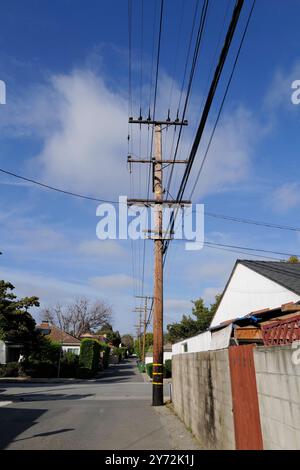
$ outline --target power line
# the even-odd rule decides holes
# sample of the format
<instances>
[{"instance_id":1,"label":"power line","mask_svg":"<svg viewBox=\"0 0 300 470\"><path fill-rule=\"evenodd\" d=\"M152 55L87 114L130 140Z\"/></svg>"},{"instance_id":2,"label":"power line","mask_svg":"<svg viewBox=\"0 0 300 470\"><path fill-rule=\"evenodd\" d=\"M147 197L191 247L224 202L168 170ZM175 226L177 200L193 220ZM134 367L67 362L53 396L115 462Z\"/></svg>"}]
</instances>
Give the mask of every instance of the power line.
<instances>
[{"instance_id":1,"label":"power line","mask_svg":"<svg viewBox=\"0 0 300 470\"><path fill-rule=\"evenodd\" d=\"M252 256L266 259L274 261L282 261L282 259L281 258L277 258L265 255L258 254L254 253L250 253L246 251L231 249L215 246L206 245L207 248L210 248L215 250L219 250L227 252L239 254L243 254L248 256Z\"/></svg>"},{"instance_id":2,"label":"power line","mask_svg":"<svg viewBox=\"0 0 300 470\"><path fill-rule=\"evenodd\" d=\"M190 73L187 89L185 101L182 114L182 121L184 121L189 101L193 81L197 63L204 29L209 3L209 0L205 0L202 9L200 19L194 51ZM173 160L175 162L177 155L182 134L183 126L180 126L176 145ZM174 165L172 165L167 185L167 191L171 190L170 189L172 177L173 177ZM181 97L179 102L180 104Z\"/></svg>"},{"instance_id":3,"label":"power line","mask_svg":"<svg viewBox=\"0 0 300 470\"><path fill-rule=\"evenodd\" d=\"M177 195L176 200L181 202L185 190L197 152L206 124L208 117L216 91L222 72L232 41L244 2L244 0L237 0L234 9L230 23L227 32L221 53L215 71L201 117L188 159L182 180ZM165 259L170 240L168 239L164 244ZM173 230L175 221L173 216L172 218L171 225L171 231Z\"/></svg>"},{"instance_id":4,"label":"power line","mask_svg":"<svg viewBox=\"0 0 300 470\"><path fill-rule=\"evenodd\" d=\"M109 203L118 205L124 203L117 201L104 199L94 196L90 196L77 193L73 192L44 183L0 168L0 172L18 179L25 181L56 192L70 196L83 199L92 201L97 202ZM267 222L263 222L252 219L241 218L227 215L221 214L205 211L205 215L211 217L226 220L233 222L241 223L269 228L291 231L300 232L300 227L277 224Z\"/></svg>"},{"instance_id":5,"label":"power line","mask_svg":"<svg viewBox=\"0 0 300 470\"><path fill-rule=\"evenodd\" d=\"M190 198L192 198L205 163L207 158L210 147L222 112L228 93L232 80L238 61L240 54L244 41L248 28L252 15L256 0L254 0L249 14L243 34L240 43L235 60L233 66L226 88L221 104L214 126L203 158L200 167L198 171L197 176L192 189Z\"/></svg>"},{"instance_id":6,"label":"power line","mask_svg":"<svg viewBox=\"0 0 300 470\"><path fill-rule=\"evenodd\" d=\"M24 181L34 184L53 191L74 197L92 201L99 202L115 204L120 204L119 201L107 200L91 196L89 196L78 193L73 192L52 186L30 178L25 177L9 171L0 168L0 172Z\"/></svg>"},{"instance_id":7,"label":"power line","mask_svg":"<svg viewBox=\"0 0 300 470\"><path fill-rule=\"evenodd\" d=\"M239 246L226 244L217 243L213 242L206 241L205 240L204 245L210 246L221 247L236 249L240 249L240 250L257 252L274 254L278 255L289 256L287 257L295 256L299 256L300 258L300 254L298 255L294 253L290 253L275 251L257 248Z\"/></svg>"},{"instance_id":8,"label":"power line","mask_svg":"<svg viewBox=\"0 0 300 470\"><path fill-rule=\"evenodd\" d=\"M253 225L283 230L299 232L300 231L300 227L291 226L276 224L254 220L252 219L240 218L226 215L214 213L205 211L205 216L226 220L233 222L234 222Z\"/></svg>"},{"instance_id":9,"label":"power line","mask_svg":"<svg viewBox=\"0 0 300 470\"><path fill-rule=\"evenodd\" d=\"M237 0L226 36L225 40L215 72L206 101L195 137L189 156L188 161L177 196L177 200L181 200L183 196L191 171L196 155L203 133L211 107L216 91L225 63L231 44L244 1L242 0Z\"/></svg>"}]
</instances>

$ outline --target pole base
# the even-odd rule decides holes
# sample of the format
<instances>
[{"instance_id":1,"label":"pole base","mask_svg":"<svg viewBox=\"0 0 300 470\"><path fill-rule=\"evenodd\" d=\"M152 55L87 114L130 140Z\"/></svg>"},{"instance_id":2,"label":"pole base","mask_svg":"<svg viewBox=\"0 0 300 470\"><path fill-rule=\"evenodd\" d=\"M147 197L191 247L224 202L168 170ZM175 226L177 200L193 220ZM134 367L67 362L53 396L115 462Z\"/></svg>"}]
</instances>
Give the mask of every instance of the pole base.
<instances>
[{"instance_id":1,"label":"pole base","mask_svg":"<svg viewBox=\"0 0 300 470\"><path fill-rule=\"evenodd\" d=\"M162 406L164 405L163 388L163 384L153 384L153 388L152 389L153 393L152 398L152 406Z\"/></svg>"}]
</instances>

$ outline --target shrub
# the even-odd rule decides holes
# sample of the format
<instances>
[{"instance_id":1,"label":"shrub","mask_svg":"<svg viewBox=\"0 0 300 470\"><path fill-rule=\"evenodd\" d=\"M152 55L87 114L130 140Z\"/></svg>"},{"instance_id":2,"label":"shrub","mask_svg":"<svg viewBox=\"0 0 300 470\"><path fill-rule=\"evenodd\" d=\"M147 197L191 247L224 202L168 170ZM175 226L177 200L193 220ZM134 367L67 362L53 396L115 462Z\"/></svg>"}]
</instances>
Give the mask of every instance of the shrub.
<instances>
[{"instance_id":1,"label":"shrub","mask_svg":"<svg viewBox=\"0 0 300 470\"><path fill-rule=\"evenodd\" d=\"M146 371L149 377L152 378L153 376L153 365L152 363L148 363L147 365L146 363Z\"/></svg>"},{"instance_id":2,"label":"shrub","mask_svg":"<svg viewBox=\"0 0 300 470\"><path fill-rule=\"evenodd\" d=\"M101 342L100 345L100 349L103 354L102 355L102 364L104 369L108 367L109 365L110 347L105 342Z\"/></svg>"},{"instance_id":3,"label":"shrub","mask_svg":"<svg viewBox=\"0 0 300 470\"><path fill-rule=\"evenodd\" d=\"M11 363L1 365L0 368L0 376L3 377L17 377L19 374L19 368L20 366L18 362L9 362Z\"/></svg>"},{"instance_id":4,"label":"shrub","mask_svg":"<svg viewBox=\"0 0 300 470\"><path fill-rule=\"evenodd\" d=\"M33 360L31 359L38 360L43 362L48 361L57 365L59 360L61 349L61 343L51 341L48 337L40 336L35 350L29 355L28 360Z\"/></svg>"},{"instance_id":5,"label":"shrub","mask_svg":"<svg viewBox=\"0 0 300 470\"><path fill-rule=\"evenodd\" d=\"M144 373L145 371L145 365L144 363L139 361L137 365L138 369L141 373Z\"/></svg>"},{"instance_id":6,"label":"shrub","mask_svg":"<svg viewBox=\"0 0 300 470\"><path fill-rule=\"evenodd\" d=\"M32 377L37 378L49 378L56 377L58 372L57 365L49 360L48 361L46 360L42 361L37 359L29 359L25 361L24 362L22 366L23 367L26 374Z\"/></svg>"},{"instance_id":7,"label":"shrub","mask_svg":"<svg viewBox=\"0 0 300 470\"><path fill-rule=\"evenodd\" d=\"M79 362L80 374L86 375L84 374L88 372L88 375L93 376L97 373L99 369L100 351L100 344L97 340L86 338L81 341Z\"/></svg>"},{"instance_id":8,"label":"shrub","mask_svg":"<svg viewBox=\"0 0 300 470\"><path fill-rule=\"evenodd\" d=\"M172 361L171 359L167 359L165 362L164 367L164 377L167 378L171 378L172 376Z\"/></svg>"},{"instance_id":9,"label":"shrub","mask_svg":"<svg viewBox=\"0 0 300 470\"><path fill-rule=\"evenodd\" d=\"M72 378L77 376L78 372L79 360L79 356L71 352L67 352L61 357L60 366L60 377L68 378Z\"/></svg>"},{"instance_id":10,"label":"shrub","mask_svg":"<svg viewBox=\"0 0 300 470\"><path fill-rule=\"evenodd\" d=\"M81 379L87 379L92 378L93 374L92 374L90 369L88 368L82 367L80 365L77 371L77 377Z\"/></svg>"},{"instance_id":11,"label":"shrub","mask_svg":"<svg viewBox=\"0 0 300 470\"><path fill-rule=\"evenodd\" d=\"M119 362L123 360L126 356L126 354L127 348L121 347L114 347L113 350L113 355L118 357L118 360Z\"/></svg>"}]
</instances>

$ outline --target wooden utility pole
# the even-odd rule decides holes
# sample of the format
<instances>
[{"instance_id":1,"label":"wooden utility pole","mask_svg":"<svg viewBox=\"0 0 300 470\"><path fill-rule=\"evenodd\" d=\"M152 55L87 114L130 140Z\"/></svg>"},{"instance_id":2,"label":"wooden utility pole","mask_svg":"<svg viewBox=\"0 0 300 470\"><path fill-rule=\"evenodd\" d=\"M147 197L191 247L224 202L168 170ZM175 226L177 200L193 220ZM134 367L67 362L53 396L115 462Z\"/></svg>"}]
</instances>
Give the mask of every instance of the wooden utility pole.
<instances>
[{"instance_id":1,"label":"wooden utility pole","mask_svg":"<svg viewBox=\"0 0 300 470\"><path fill-rule=\"evenodd\" d=\"M143 329L143 333L142 352L142 360L145 364L145 354L146 336L147 328L149 321L148 319L147 321L147 314L150 309L150 313L152 309L153 308L148 308L148 300L153 299L153 297L149 296L136 296L134 297L144 299L144 314Z\"/></svg>"},{"instance_id":2,"label":"wooden utility pole","mask_svg":"<svg viewBox=\"0 0 300 470\"><path fill-rule=\"evenodd\" d=\"M136 326L137 338L139 342L139 351L141 354L142 348L142 332L141 334L142 328L142 315L143 309L141 308L137 308L132 311L140 314L139 315L138 324L134 326Z\"/></svg>"},{"instance_id":3,"label":"wooden utility pole","mask_svg":"<svg viewBox=\"0 0 300 470\"><path fill-rule=\"evenodd\" d=\"M163 405L163 257L162 218L163 216L161 203L163 198L162 177L162 151L161 124L156 124L154 128L154 195L156 200L159 204L155 204L155 230L154 251L154 282L153 327L153 402L153 406L159 406Z\"/></svg>"},{"instance_id":4,"label":"wooden utility pole","mask_svg":"<svg viewBox=\"0 0 300 470\"><path fill-rule=\"evenodd\" d=\"M178 204L176 201L164 200L163 175L163 163L176 164L177 160L168 160L164 161L162 157L162 131L170 126L187 126L187 121L179 121L179 118L172 122L169 118L165 121L151 120L151 118L144 120L140 118L136 120L129 118L129 123L134 124L154 125L154 156L149 159L133 159L129 154L128 159L128 163L150 163L153 167L153 186L154 200L132 199L128 200L128 205L133 205L140 204L149 206L154 204L155 216L155 228L152 232L154 236L150 236L154 241L154 286L153 309L153 389L152 402L153 406L161 406L164 404L163 393L163 253L164 241L169 235L163 233L163 205L173 206ZM180 201L181 206L190 202L188 201ZM178 163L188 163L184 160L179 160Z\"/></svg>"}]
</instances>

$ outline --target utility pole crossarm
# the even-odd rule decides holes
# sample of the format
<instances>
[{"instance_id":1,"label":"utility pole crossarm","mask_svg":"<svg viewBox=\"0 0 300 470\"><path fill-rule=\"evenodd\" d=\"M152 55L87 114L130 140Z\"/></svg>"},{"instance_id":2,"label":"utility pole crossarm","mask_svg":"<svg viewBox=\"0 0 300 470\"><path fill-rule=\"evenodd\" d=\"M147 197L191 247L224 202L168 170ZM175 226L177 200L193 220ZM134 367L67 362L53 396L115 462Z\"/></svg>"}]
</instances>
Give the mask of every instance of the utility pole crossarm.
<instances>
[{"instance_id":1,"label":"utility pole crossarm","mask_svg":"<svg viewBox=\"0 0 300 470\"><path fill-rule=\"evenodd\" d=\"M133 158L129 155L128 154L127 161L129 163L144 163L151 164L155 163L155 159L154 158L148 159L143 159ZM188 162L188 160L183 160L175 159L177 160L171 159L167 160L162 160L161 164L176 164L178 163L183 164L187 164Z\"/></svg>"},{"instance_id":2,"label":"utility pole crossarm","mask_svg":"<svg viewBox=\"0 0 300 470\"><path fill-rule=\"evenodd\" d=\"M146 119L139 118L137 119L133 119L133 117L129 117L129 124L144 124L158 126L156 125L162 126L160 125L173 126L187 126L189 121L185 120L181 121L178 119L171 121L170 119L164 120L153 120L148 118Z\"/></svg>"},{"instance_id":3,"label":"utility pole crossarm","mask_svg":"<svg viewBox=\"0 0 300 470\"><path fill-rule=\"evenodd\" d=\"M159 199L161 200L153 199L127 199L127 205L140 205L138 204L145 205L157 205L176 206L181 207L187 205L191 205L191 201L189 200L183 200L179 201L173 200L167 200Z\"/></svg>"}]
</instances>

